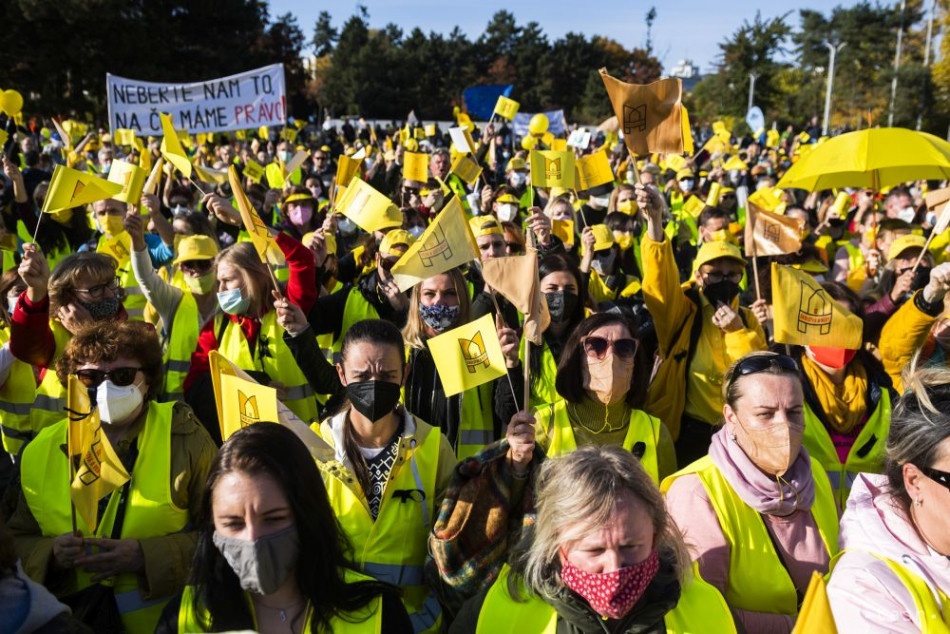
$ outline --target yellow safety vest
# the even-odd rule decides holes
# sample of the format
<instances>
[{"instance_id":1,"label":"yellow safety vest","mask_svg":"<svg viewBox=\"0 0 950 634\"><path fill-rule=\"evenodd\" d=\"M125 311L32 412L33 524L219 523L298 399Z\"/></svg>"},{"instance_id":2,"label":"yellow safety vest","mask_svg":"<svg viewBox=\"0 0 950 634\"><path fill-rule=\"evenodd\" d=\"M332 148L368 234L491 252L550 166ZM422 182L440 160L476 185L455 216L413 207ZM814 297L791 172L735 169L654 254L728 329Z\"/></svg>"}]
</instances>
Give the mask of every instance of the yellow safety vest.
<instances>
[{"instance_id":1,"label":"yellow safety vest","mask_svg":"<svg viewBox=\"0 0 950 634\"><path fill-rule=\"evenodd\" d=\"M849 267L846 280L847 286L856 292L860 292L867 277L865 267L865 258L861 249L853 244L849 240L843 244L848 253Z\"/></svg>"},{"instance_id":2,"label":"yellow safety vest","mask_svg":"<svg viewBox=\"0 0 950 634\"><path fill-rule=\"evenodd\" d=\"M66 390L60 382L56 372L56 363L63 353L72 335L58 321L50 320L50 327L54 338L55 346L53 355L40 384L34 388L34 394L33 407L30 413L30 426L33 432L37 433L41 430L62 420L65 414L66 404Z\"/></svg>"},{"instance_id":3,"label":"yellow safety vest","mask_svg":"<svg viewBox=\"0 0 950 634\"><path fill-rule=\"evenodd\" d=\"M132 477L120 538L144 539L168 535L184 530L189 520L187 509L176 508L171 496L171 430L173 403L149 403L146 422L138 439L138 456L132 470ZM55 537L72 531L69 470L68 461L61 447L66 441L67 419L42 431L24 450L22 464L22 488L24 496L43 536ZM121 574L111 579L124 626L130 633L153 632L162 610L170 597L146 599L142 597L138 574ZM84 535L110 538L122 489L112 494L96 532L90 530L80 516L76 519ZM91 585L91 575L74 568L68 592L75 592Z\"/></svg>"},{"instance_id":4,"label":"yellow safety vest","mask_svg":"<svg viewBox=\"0 0 950 634\"><path fill-rule=\"evenodd\" d=\"M339 336L333 343L333 363L338 362L343 340L349 328L359 321L370 319L379 319L379 313L372 304L366 300L359 288L355 285L350 287L344 309Z\"/></svg>"},{"instance_id":5,"label":"yellow safety vest","mask_svg":"<svg viewBox=\"0 0 950 634\"><path fill-rule=\"evenodd\" d=\"M845 463L841 463L830 435L827 429L807 403L804 408L805 426L803 444L812 458L820 463L827 473L838 508L843 510L853 483L858 473L883 473L886 441L889 431L891 412L891 403L888 389L881 388L881 397L874 411L855 440Z\"/></svg>"},{"instance_id":6,"label":"yellow safety vest","mask_svg":"<svg viewBox=\"0 0 950 634\"><path fill-rule=\"evenodd\" d=\"M904 566L894 561L875 555L879 559L885 562L907 589L912 598L917 609L917 620L923 634L950 634L950 600L945 592L940 588L934 588L919 576L912 573Z\"/></svg>"},{"instance_id":7,"label":"yellow safety vest","mask_svg":"<svg viewBox=\"0 0 950 634\"><path fill-rule=\"evenodd\" d=\"M170 323L165 325L167 340L164 356L165 380L160 401L184 401L183 385L191 364L191 357L195 350L200 332L200 313L196 301L189 290L185 290Z\"/></svg>"},{"instance_id":8,"label":"yellow safety vest","mask_svg":"<svg viewBox=\"0 0 950 634\"><path fill-rule=\"evenodd\" d=\"M641 410L632 409L623 448L638 455L641 463L656 483L659 483L659 476L657 454L661 423L659 419L652 416ZM560 456L575 451L577 447L576 439L568 417L565 400L561 400L538 409L533 413L543 435L551 437L551 443L545 454L550 457Z\"/></svg>"},{"instance_id":9,"label":"yellow safety vest","mask_svg":"<svg viewBox=\"0 0 950 634\"><path fill-rule=\"evenodd\" d=\"M593 300L598 303L602 302L613 301L619 298L628 298L633 296L641 290L641 282L636 276L630 275L625 275L625 287L618 291L610 289L604 280L597 271L591 270L588 290Z\"/></svg>"},{"instance_id":10,"label":"yellow safety vest","mask_svg":"<svg viewBox=\"0 0 950 634\"><path fill-rule=\"evenodd\" d=\"M509 587L512 574L509 566L505 563L496 581L490 587L478 616L475 634L556 634L558 616L555 608L535 594L528 591L522 580L518 577L519 599L512 598ZM728 634L737 632L728 606L716 588L701 579L694 565L694 573L683 585L681 595L675 607L665 615L664 622L667 634L697 634L701 632L714 632L718 634Z\"/></svg>"},{"instance_id":11,"label":"yellow safety vest","mask_svg":"<svg viewBox=\"0 0 950 634\"><path fill-rule=\"evenodd\" d=\"M676 478L689 474L698 475L708 495L730 549L729 580L725 595L727 603L733 608L750 611L789 615L796 615L798 601L795 587L775 550L772 540L760 514L744 503L710 458L706 456L665 479L661 485L661 490L666 493ZM815 498L811 512L827 551L831 557L837 553L838 533L838 515L830 485L820 464L812 458L811 467L815 485Z\"/></svg>"},{"instance_id":12,"label":"yellow safety vest","mask_svg":"<svg viewBox=\"0 0 950 634\"><path fill-rule=\"evenodd\" d=\"M424 566L428 552L428 536L432 528L435 511L436 478L438 474L441 439L439 430L415 418L416 429L413 436L400 438L399 454L388 476L376 519L372 518L366 496L348 468L336 460L317 463L323 473L329 500L342 529L353 545L355 562L362 572L384 582L399 586L403 589L403 601L416 632L438 631L441 624L441 608L436 598L428 589L424 580ZM329 420L319 426L319 434L328 442L333 442Z\"/></svg>"},{"instance_id":13,"label":"yellow safety vest","mask_svg":"<svg viewBox=\"0 0 950 634\"><path fill-rule=\"evenodd\" d=\"M558 401L562 397L557 393L555 385L557 370L557 364L546 341L542 344L539 372L533 374L529 402L531 411L544 405ZM526 363L524 356L524 346L519 346L519 357L522 363Z\"/></svg>"},{"instance_id":14,"label":"yellow safety vest","mask_svg":"<svg viewBox=\"0 0 950 634\"><path fill-rule=\"evenodd\" d=\"M337 615L331 618L330 628L325 634L377 634L382 631L382 600L378 596L357 612ZM195 588L189 585L184 588L178 616L178 626L177 630L179 634L206 632L212 631L211 617L206 608L198 608L195 604ZM370 578L353 571L346 569L344 575L346 583L354 583L371 580ZM312 607L308 605L305 620L301 632L308 634L312 631ZM244 597L250 611L256 629L257 625L253 603L245 592Z\"/></svg>"},{"instance_id":15,"label":"yellow safety vest","mask_svg":"<svg viewBox=\"0 0 950 634\"><path fill-rule=\"evenodd\" d=\"M318 415L317 403L312 389L283 339L283 329L277 324L275 311L271 310L266 313L262 319L256 349L252 352L240 326L229 319L219 345L219 352L242 369L247 370L263 371L273 381L282 383L284 387L282 402L305 422L312 422ZM216 333L220 332L221 321L226 316L218 315L215 319L214 327Z\"/></svg>"},{"instance_id":16,"label":"yellow safety vest","mask_svg":"<svg viewBox=\"0 0 950 634\"><path fill-rule=\"evenodd\" d=\"M0 431L4 451L14 456L18 456L24 445L30 441L34 435L30 421L30 412L32 408L36 390L36 380L32 366L18 359L14 359L5 382L0 387ZM0 345L8 345L10 330L0 328Z\"/></svg>"},{"instance_id":17,"label":"yellow safety vest","mask_svg":"<svg viewBox=\"0 0 950 634\"><path fill-rule=\"evenodd\" d=\"M116 236L108 237L104 235L100 236L97 245L96 252L111 256L117 263L117 274L119 282L125 293L125 298L122 303L128 314L129 319L136 320L143 320L146 301L145 295L138 284L133 272L131 262L131 236L124 231Z\"/></svg>"}]
</instances>

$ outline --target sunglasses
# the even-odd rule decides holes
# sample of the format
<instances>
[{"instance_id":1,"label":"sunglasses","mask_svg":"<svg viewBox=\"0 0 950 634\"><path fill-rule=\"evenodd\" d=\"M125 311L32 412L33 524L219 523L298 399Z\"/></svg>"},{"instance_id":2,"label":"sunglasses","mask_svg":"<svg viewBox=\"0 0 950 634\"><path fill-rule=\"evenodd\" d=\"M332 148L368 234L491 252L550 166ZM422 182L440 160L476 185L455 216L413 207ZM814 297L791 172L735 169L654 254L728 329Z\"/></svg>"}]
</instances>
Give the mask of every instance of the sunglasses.
<instances>
[{"instance_id":1,"label":"sunglasses","mask_svg":"<svg viewBox=\"0 0 950 634\"><path fill-rule=\"evenodd\" d=\"M612 347L614 355L623 360L630 360L634 358L638 349L638 341L631 338L624 338L611 341L605 338L597 336L589 336L582 340L584 349L588 357L602 360L606 355L608 348Z\"/></svg>"},{"instance_id":2,"label":"sunglasses","mask_svg":"<svg viewBox=\"0 0 950 634\"><path fill-rule=\"evenodd\" d=\"M106 371L95 369L82 369L75 372L76 376L83 384L86 388L96 388L104 381L108 379L117 386L123 387L131 385L134 381L137 374L141 369L140 367L122 367Z\"/></svg>"},{"instance_id":3,"label":"sunglasses","mask_svg":"<svg viewBox=\"0 0 950 634\"><path fill-rule=\"evenodd\" d=\"M773 367L777 367L785 371L799 373L799 367L795 360L785 355L756 355L754 356L748 356L743 359L736 365L732 375L733 382L736 378L762 372Z\"/></svg>"},{"instance_id":4,"label":"sunglasses","mask_svg":"<svg viewBox=\"0 0 950 634\"><path fill-rule=\"evenodd\" d=\"M190 260L181 262L180 267L182 271L194 273L201 275L210 271L213 265L213 261L209 259L210 260Z\"/></svg>"},{"instance_id":5,"label":"sunglasses","mask_svg":"<svg viewBox=\"0 0 950 634\"><path fill-rule=\"evenodd\" d=\"M918 469L928 477L949 490L950 490L950 473L926 467L918 467Z\"/></svg>"}]
</instances>

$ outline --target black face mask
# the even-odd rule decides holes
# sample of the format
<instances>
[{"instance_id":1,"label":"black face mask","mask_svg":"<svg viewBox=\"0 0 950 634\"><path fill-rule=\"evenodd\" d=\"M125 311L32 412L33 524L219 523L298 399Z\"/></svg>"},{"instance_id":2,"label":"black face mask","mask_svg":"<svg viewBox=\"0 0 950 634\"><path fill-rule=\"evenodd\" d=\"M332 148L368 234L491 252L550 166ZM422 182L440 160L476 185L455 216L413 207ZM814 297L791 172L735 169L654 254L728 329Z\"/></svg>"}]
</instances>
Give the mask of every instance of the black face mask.
<instances>
[{"instance_id":1,"label":"black face mask","mask_svg":"<svg viewBox=\"0 0 950 634\"><path fill-rule=\"evenodd\" d=\"M709 302L714 306L721 304L731 305L732 300L740 293L740 288L738 284L724 279L723 281L706 285L702 290L703 293Z\"/></svg>"},{"instance_id":2,"label":"black face mask","mask_svg":"<svg viewBox=\"0 0 950 634\"><path fill-rule=\"evenodd\" d=\"M832 218L827 221L829 226L833 228L843 228L848 220L840 218Z\"/></svg>"},{"instance_id":3,"label":"black face mask","mask_svg":"<svg viewBox=\"0 0 950 634\"><path fill-rule=\"evenodd\" d=\"M552 323L563 323L569 320L571 316L574 312L577 304L578 298L576 294L563 291L546 292L545 295Z\"/></svg>"},{"instance_id":4,"label":"black face mask","mask_svg":"<svg viewBox=\"0 0 950 634\"><path fill-rule=\"evenodd\" d=\"M401 395L401 385L392 382L371 380L367 381L348 383L345 387L347 396L354 409L374 423L380 420L393 411Z\"/></svg>"}]
</instances>

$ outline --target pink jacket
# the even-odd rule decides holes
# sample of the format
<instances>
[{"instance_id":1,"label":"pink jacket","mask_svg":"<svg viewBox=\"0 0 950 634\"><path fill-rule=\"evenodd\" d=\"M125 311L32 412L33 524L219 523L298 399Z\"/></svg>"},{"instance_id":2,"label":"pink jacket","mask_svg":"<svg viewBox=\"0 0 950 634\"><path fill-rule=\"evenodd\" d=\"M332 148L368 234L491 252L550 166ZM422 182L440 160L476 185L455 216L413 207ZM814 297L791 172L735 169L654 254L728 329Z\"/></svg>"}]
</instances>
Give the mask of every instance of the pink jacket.
<instances>
[{"instance_id":1,"label":"pink jacket","mask_svg":"<svg viewBox=\"0 0 950 634\"><path fill-rule=\"evenodd\" d=\"M913 600L903 584L885 563L870 553L895 561L943 592L950 593L950 560L931 549L922 539L916 529L888 492L886 476L861 473L854 482L840 528L839 540L842 551L847 550L835 565L828 586L828 596L839 631L853 631L865 634L902 632L915 633L922 631Z\"/></svg>"}]
</instances>

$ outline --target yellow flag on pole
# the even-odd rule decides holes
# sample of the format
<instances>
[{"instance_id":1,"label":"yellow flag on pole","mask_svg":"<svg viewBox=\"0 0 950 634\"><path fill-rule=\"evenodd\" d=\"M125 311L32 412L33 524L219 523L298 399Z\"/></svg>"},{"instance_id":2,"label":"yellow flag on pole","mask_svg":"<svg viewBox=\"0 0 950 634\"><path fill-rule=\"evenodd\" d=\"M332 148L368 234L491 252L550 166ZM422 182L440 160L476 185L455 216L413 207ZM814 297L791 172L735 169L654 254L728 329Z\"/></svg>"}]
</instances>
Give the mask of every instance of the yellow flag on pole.
<instances>
[{"instance_id":1,"label":"yellow flag on pole","mask_svg":"<svg viewBox=\"0 0 950 634\"><path fill-rule=\"evenodd\" d=\"M280 134L280 138L287 141L291 143L295 142L298 135L298 131L293 128L285 127Z\"/></svg>"},{"instance_id":2,"label":"yellow flag on pole","mask_svg":"<svg viewBox=\"0 0 950 634\"><path fill-rule=\"evenodd\" d=\"M428 340L428 345L436 366L446 396L451 396L506 375L507 369L492 315L487 314L478 319L448 331Z\"/></svg>"},{"instance_id":3,"label":"yellow flag on pole","mask_svg":"<svg viewBox=\"0 0 950 634\"><path fill-rule=\"evenodd\" d=\"M516 101L501 95L499 95L496 105L494 109L494 113L505 119L512 121L520 108L520 103Z\"/></svg>"},{"instance_id":4,"label":"yellow flag on pole","mask_svg":"<svg viewBox=\"0 0 950 634\"><path fill-rule=\"evenodd\" d=\"M812 276L791 267L779 265L773 262L771 274L772 285L774 340L778 343L860 349L862 345L862 320L832 298Z\"/></svg>"},{"instance_id":5,"label":"yellow flag on pole","mask_svg":"<svg viewBox=\"0 0 950 634\"><path fill-rule=\"evenodd\" d=\"M111 197L117 200L135 205L139 204L145 183L149 175L146 171L139 167L116 158L112 163L107 180L122 186L122 192Z\"/></svg>"},{"instance_id":6,"label":"yellow flag on pole","mask_svg":"<svg viewBox=\"0 0 950 634\"><path fill-rule=\"evenodd\" d=\"M171 116L165 113L160 113L160 117L163 131L163 137L161 143L161 152L165 159L189 179L192 173L192 165L182 145L178 134L174 128Z\"/></svg>"},{"instance_id":7,"label":"yellow flag on pole","mask_svg":"<svg viewBox=\"0 0 950 634\"><path fill-rule=\"evenodd\" d=\"M570 189L575 189L575 172L574 155L572 151L551 151L531 150L530 155L530 163L531 185L542 188L559 187Z\"/></svg>"},{"instance_id":8,"label":"yellow flag on pole","mask_svg":"<svg viewBox=\"0 0 950 634\"><path fill-rule=\"evenodd\" d=\"M604 149L580 158L576 160L577 176L577 188L580 190L586 190L613 181L615 177L611 169L606 149Z\"/></svg>"},{"instance_id":9,"label":"yellow flag on pole","mask_svg":"<svg viewBox=\"0 0 950 634\"><path fill-rule=\"evenodd\" d=\"M282 166L276 162L272 162L266 166L265 173L269 187L275 189L283 189L285 185L285 180Z\"/></svg>"},{"instance_id":10,"label":"yellow flag on pole","mask_svg":"<svg viewBox=\"0 0 950 634\"><path fill-rule=\"evenodd\" d=\"M450 171L458 176L463 180L470 185L474 183L479 177L484 169L472 158L466 154L458 154L453 163Z\"/></svg>"},{"instance_id":11,"label":"yellow flag on pole","mask_svg":"<svg viewBox=\"0 0 950 634\"><path fill-rule=\"evenodd\" d=\"M825 634L837 634L837 630L827 593L827 588L823 576L817 572L813 573L801 607L797 616L792 634L808 634L818 632Z\"/></svg>"},{"instance_id":12,"label":"yellow flag on pole","mask_svg":"<svg viewBox=\"0 0 950 634\"><path fill-rule=\"evenodd\" d=\"M797 253L801 248L802 229L804 224L801 219L789 217L758 208L754 203L748 202L744 239L744 247L745 255L750 257L769 256Z\"/></svg>"},{"instance_id":13,"label":"yellow flag on pole","mask_svg":"<svg viewBox=\"0 0 950 634\"><path fill-rule=\"evenodd\" d=\"M428 166L429 158L427 154L407 151L404 153L403 166L403 178L425 184L428 180Z\"/></svg>"},{"instance_id":14,"label":"yellow flag on pole","mask_svg":"<svg viewBox=\"0 0 950 634\"><path fill-rule=\"evenodd\" d=\"M265 174L265 168L257 162L249 158L245 163L243 173L245 177L258 184L260 183Z\"/></svg>"},{"instance_id":15,"label":"yellow flag on pole","mask_svg":"<svg viewBox=\"0 0 950 634\"><path fill-rule=\"evenodd\" d=\"M120 184L58 164L54 170L44 202L42 212L50 213L83 205L112 197L122 192L123 188Z\"/></svg>"},{"instance_id":16,"label":"yellow flag on pole","mask_svg":"<svg viewBox=\"0 0 950 634\"><path fill-rule=\"evenodd\" d=\"M574 234L574 221L570 219L556 219L552 221L552 234L558 237L564 245L570 246L574 244L575 235Z\"/></svg>"},{"instance_id":17,"label":"yellow flag on pole","mask_svg":"<svg viewBox=\"0 0 950 634\"><path fill-rule=\"evenodd\" d=\"M524 316L524 334L534 345L542 345L541 335L550 323L550 316L546 300L540 291L537 250L529 248L525 255L511 256L482 261L482 273L485 283L508 299Z\"/></svg>"},{"instance_id":18,"label":"yellow flag on pole","mask_svg":"<svg viewBox=\"0 0 950 634\"><path fill-rule=\"evenodd\" d=\"M277 389L225 374L220 376L221 393L215 396L220 401L222 414L219 419L223 441L236 431L251 424L263 421L277 423Z\"/></svg>"},{"instance_id":19,"label":"yellow flag on pole","mask_svg":"<svg viewBox=\"0 0 950 634\"><path fill-rule=\"evenodd\" d=\"M235 167L231 165L228 172L229 182L241 216L243 224L262 262L267 265L267 251L273 240L268 228L249 201L240 183Z\"/></svg>"},{"instance_id":20,"label":"yellow flag on pole","mask_svg":"<svg viewBox=\"0 0 950 634\"><path fill-rule=\"evenodd\" d=\"M292 158L284 167L284 171L285 177L288 177L295 173L306 160L309 156L308 152L304 150L298 150Z\"/></svg>"},{"instance_id":21,"label":"yellow flag on pole","mask_svg":"<svg viewBox=\"0 0 950 634\"><path fill-rule=\"evenodd\" d=\"M668 78L644 85L631 84L612 78L603 67L600 73L624 138L624 142L633 155L643 155L652 152L691 153L691 138L685 138L683 119L685 112L681 102L682 87L680 78Z\"/></svg>"},{"instance_id":22,"label":"yellow flag on pole","mask_svg":"<svg viewBox=\"0 0 950 634\"><path fill-rule=\"evenodd\" d=\"M132 147L136 146L136 136L134 130L119 128L113 132L113 141L116 145L121 146Z\"/></svg>"},{"instance_id":23,"label":"yellow flag on pole","mask_svg":"<svg viewBox=\"0 0 950 634\"><path fill-rule=\"evenodd\" d=\"M227 170L221 169L215 169L195 164L193 166L199 179L207 183L211 183L222 184L228 182L228 174Z\"/></svg>"},{"instance_id":24,"label":"yellow flag on pole","mask_svg":"<svg viewBox=\"0 0 950 634\"><path fill-rule=\"evenodd\" d=\"M339 200L337 205L338 211L352 220L363 229L369 233L388 228L401 226L403 221L401 210L393 204L391 200L364 181L355 176L346 188L344 195Z\"/></svg>"},{"instance_id":25,"label":"yellow flag on pole","mask_svg":"<svg viewBox=\"0 0 950 634\"><path fill-rule=\"evenodd\" d=\"M393 278L401 291L405 291L428 278L479 258L479 250L464 212L457 197L453 196L421 236L400 258L392 268Z\"/></svg>"},{"instance_id":26,"label":"yellow flag on pole","mask_svg":"<svg viewBox=\"0 0 950 634\"><path fill-rule=\"evenodd\" d=\"M71 460L78 458L70 488L70 497L78 515L86 524L83 534L93 534L97 528L99 501L126 483L131 478L119 459L102 429L97 407L92 407L87 390L75 376L70 376L68 381L67 406L69 419L67 447Z\"/></svg>"},{"instance_id":27,"label":"yellow flag on pole","mask_svg":"<svg viewBox=\"0 0 950 634\"><path fill-rule=\"evenodd\" d=\"M337 164L336 181L337 187L346 187L358 173L360 161L344 155L341 155L338 159Z\"/></svg>"}]
</instances>

